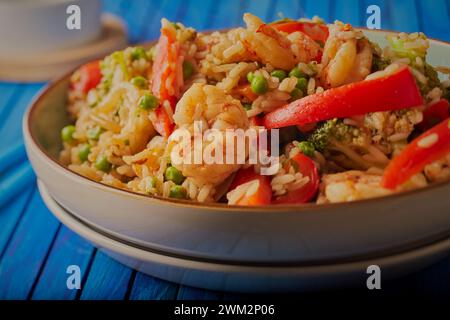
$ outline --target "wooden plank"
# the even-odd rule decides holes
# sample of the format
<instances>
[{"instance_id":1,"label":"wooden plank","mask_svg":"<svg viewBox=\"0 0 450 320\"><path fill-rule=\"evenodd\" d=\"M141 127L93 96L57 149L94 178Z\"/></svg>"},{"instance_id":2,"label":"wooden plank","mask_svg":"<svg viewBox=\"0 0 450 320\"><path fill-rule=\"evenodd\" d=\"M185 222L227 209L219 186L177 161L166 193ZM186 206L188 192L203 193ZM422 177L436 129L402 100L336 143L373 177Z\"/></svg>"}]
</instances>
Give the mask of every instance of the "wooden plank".
<instances>
[{"instance_id":1,"label":"wooden plank","mask_svg":"<svg viewBox=\"0 0 450 320\"><path fill-rule=\"evenodd\" d=\"M12 99L16 98L20 91L18 86L14 83L0 83L0 120L1 120L5 117L6 113L11 106L16 102Z\"/></svg>"},{"instance_id":2,"label":"wooden plank","mask_svg":"<svg viewBox=\"0 0 450 320\"><path fill-rule=\"evenodd\" d=\"M157 12L161 2L159 1L135 0L128 4L129 7L124 17L127 21L128 29L129 39L132 44L143 41L146 29L146 24L145 22L149 20L149 16L153 19L157 18L151 13Z\"/></svg>"},{"instance_id":3,"label":"wooden plank","mask_svg":"<svg viewBox=\"0 0 450 320\"><path fill-rule=\"evenodd\" d=\"M417 6L420 25L424 32L427 36L444 40L450 40L449 25L450 17L446 1L444 0L435 0L431 1L417 1Z\"/></svg>"},{"instance_id":4,"label":"wooden plank","mask_svg":"<svg viewBox=\"0 0 450 320\"><path fill-rule=\"evenodd\" d=\"M102 252L97 251L91 268L90 269L86 282L81 289L82 291L80 299L85 300L123 300L128 290L128 286L132 272L132 269L129 268L112 259Z\"/></svg>"},{"instance_id":5,"label":"wooden plank","mask_svg":"<svg viewBox=\"0 0 450 320\"><path fill-rule=\"evenodd\" d=\"M29 85L20 85L20 94L16 96L17 100L12 102L10 106L2 117L0 125L0 135L2 138L0 142L0 146L14 143L22 137L22 126L21 128L23 114L31 101L32 97L42 88L42 84L33 84Z\"/></svg>"},{"instance_id":6,"label":"wooden plank","mask_svg":"<svg viewBox=\"0 0 450 320\"><path fill-rule=\"evenodd\" d=\"M334 15L331 14L331 0L303 0L301 4L299 15L300 17L304 17L311 18L316 15L323 19L327 22L332 23Z\"/></svg>"},{"instance_id":7,"label":"wooden plank","mask_svg":"<svg viewBox=\"0 0 450 320\"><path fill-rule=\"evenodd\" d=\"M119 15L121 11L121 6L127 1L121 0L112 0L114 1L108 0L102 0L102 11L114 14Z\"/></svg>"},{"instance_id":8,"label":"wooden plank","mask_svg":"<svg viewBox=\"0 0 450 320\"><path fill-rule=\"evenodd\" d=\"M49 212L42 201L37 189L35 187L31 201L24 214L0 262L0 299L24 299L28 297L36 278L39 274L50 247L55 238L55 234L60 224Z\"/></svg>"},{"instance_id":9,"label":"wooden plank","mask_svg":"<svg viewBox=\"0 0 450 320\"><path fill-rule=\"evenodd\" d=\"M236 0L232 1L217 1L217 8L214 14L210 20L208 20L209 25L206 27L209 29L218 29L234 27L239 25L242 26L243 24L242 16L245 11L245 2L242 0Z\"/></svg>"},{"instance_id":10,"label":"wooden plank","mask_svg":"<svg viewBox=\"0 0 450 320\"><path fill-rule=\"evenodd\" d=\"M365 8L363 12L361 5L360 0L337 0L332 2L333 6L332 7L332 21L339 20L345 23L349 23L355 26L359 26L363 25L363 15L365 12Z\"/></svg>"},{"instance_id":11,"label":"wooden plank","mask_svg":"<svg viewBox=\"0 0 450 320\"><path fill-rule=\"evenodd\" d=\"M420 31L420 27L417 12L416 1L412 0L397 0L388 2L389 8L391 14L392 26L394 30L406 32L413 32Z\"/></svg>"},{"instance_id":12,"label":"wooden plank","mask_svg":"<svg viewBox=\"0 0 450 320\"><path fill-rule=\"evenodd\" d=\"M173 300L176 298L178 289L178 284L173 283L169 282L138 272L136 275L129 299L132 300Z\"/></svg>"},{"instance_id":13,"label":"wooden plank","mask_svg":"<svg viewBox=\"0 0 450 320\"><path fill-rule=\"evenodd\" d=\"M251 1L251 0L246 2L245 11L253 14L257 16L266 22L272 19L273 5L273 1L271 0L265 0Z\"/></svg>"},{"instance_id":14,"label":"wooden plank","mask_svg":"<svg viewBox=\"0 0 450 320\"><path fill-rule=\"evenodd\" d=\"M77 290L72 290L68 289L66 283L68 275L66 272L68 265L77 265L80 269L82 277L87 274L87 269L94 250L92 245L66 227L62 226L52 247L42 273L32 294L32 299L43 300L49 299L68 300L76 299L77 294Z\"/></svg>"},{"instance_id":15,"label":"wooden plank","mask_svg":"<svg viewBox=\"0 0 450 320\"><path fill-rule=\"evenodd\" d=\"M187 7L183 17L182 22L185 26L192 27L198 31L205 30L210 22L211 18L212 9L214 8L214 4L218 4L216 0L190 0Z\"/></svg>"},{"instance_id":16,"label":"wooden plank","mask_svg":"<svg viewBox=\"0 0 450 320\"><path fill-rule=\"evenodd\" d=\"M151 40L155 40L159 38L159 32L161 25L160 21L164 17L170 21L178 21L180 17L182 10L181 8L185 5L183 0L161 0L161 5L156 11L152 13L148 13L152 18L146 25L144 30L143 37L146 41Z\"/></svg>"}]
</instances>

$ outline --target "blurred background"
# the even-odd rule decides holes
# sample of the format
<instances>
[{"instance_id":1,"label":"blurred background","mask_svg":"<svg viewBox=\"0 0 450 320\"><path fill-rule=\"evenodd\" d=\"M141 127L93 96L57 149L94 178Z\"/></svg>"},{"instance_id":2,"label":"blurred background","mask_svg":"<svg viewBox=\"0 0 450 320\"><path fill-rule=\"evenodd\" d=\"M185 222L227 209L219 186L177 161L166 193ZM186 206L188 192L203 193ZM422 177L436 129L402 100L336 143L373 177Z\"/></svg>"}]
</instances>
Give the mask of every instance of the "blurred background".
<instances>
[{"instance_id":1,"label":"blurred background","mask_svg":"<svg viewBox=\"0 0 450 320\"><path fill-rule=\"evenodd\" d=\"M130 269L111 259L59 223L44 205L37 190L33 173L26 167L21 177L26 177L15 196L5 200L0 208L0 299L218 299L225 299L239 296L186 287L156 279ZM156 39L159 33L160 19L164 17L201 30L225 28L243 24L241 19L243 12L252 12L267 21L276 20L282 17L294 18L319 16L328 22L339 20L358 26L366 26L367 15L366 10L369 5L378 5L381 10L381 28L408 32L423 31L427 36L449 41L450 0L219 0L103 0L99 12L108 13L120 18L126 26L128 42L132 44ZM33 97L44 86L46 82L26 83L12 79L0 82L0 152L10 146L22 143L21 122L23 114ZM407 293L436 294L450 296L450 278L448 274L450 258L421 272L385 285L383 292L394 295ZM65 266L79 264L83 275L83 290L68 290L65 285L67 276ZM28 4L41 2L58 3L67 0L14 0L0 0L0 6L6 3ZM51 54L57 54L56 49L34 59L34 64L42 65L45 58L52 63ZM40 18L35 28L46 33L51 33L51 26ZM71 47L65 48L61 63L82 45ZM11 15L8 21L25 22L18 18L25 8L19 8L15 15ZM0 65L12 65L11 60L26 61L11 56L0 61ZM0 184L0 194L6 194L10 185ZM0 183L6 182L6 177L0 174ZM87 53L94 54L97 49L91 48ZM90 39L86 44L92 45L96 40ZM20 69L24 74L32 67ZM2 42L1 49L9 44ZM81 3L81 0L75 0L71 3ZM32 49L24 53L34 54ZM11 27L5 31L15 31ZM77 52L81 56L87 52Z\"/></svg>"}]
</instances>

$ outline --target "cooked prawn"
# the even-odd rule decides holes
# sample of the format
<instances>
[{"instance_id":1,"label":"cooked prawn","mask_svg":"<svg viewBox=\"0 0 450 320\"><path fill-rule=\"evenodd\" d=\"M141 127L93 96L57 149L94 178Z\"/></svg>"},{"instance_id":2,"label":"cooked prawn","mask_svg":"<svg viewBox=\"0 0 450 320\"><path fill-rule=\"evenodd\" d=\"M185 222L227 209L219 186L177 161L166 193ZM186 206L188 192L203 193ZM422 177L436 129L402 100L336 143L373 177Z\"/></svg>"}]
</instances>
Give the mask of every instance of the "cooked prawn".
<instances>
[{"instance_id":1,"label":"cooked prawn","mask_svg":"<svg viewBox=\"0 0 450 320\"><path fill-rule=\"evenodd\" d=\"M225 160L227 150L225 150L225 129L248 129L249 123L245 111L239 101L226 94L221 90L214 86L197 83L192 86L182 97L177 105L174 120L176 124L180 129L176 130L169 140L169 145L172 150L177 146L180 151L186 146L182 145L185 141L174 141L173 136L181 129L186 129L193 133L196 122L202 124L202 133L207 129L216 129L222 136L222 141L221 145L216 145L211 142L206 135L202 137L202 155L206 147L213 151L211 153L222 151ZM234 172L242 166L236 162L220 164L218 163L207 164L202 160L200 164L196 164L194 160L187 163L178 163L176 158L177 154L171 153L171 160L173 165L182 172L185 177L193 178L198 184L211 184L216 185L222 182ZM195 152L193 143L190 143L190 154L194 155ZM238 150L234 150L236 155Z\"/></svg>"},{"instance_id":2,"label":"cooked prawn","mask_svg":"<svg viewBox=\"0 0 450 320\"><path fill-rule=\"evenodd\" d=\"M343 25L341 22L337 22L330 27L330 35L325 44L322 62L323 66L319 76L323 87L330 88L362 80L371 72L372 58L372 50L369 41L363 37L362 33L352 30L351 25Z\"/></svg>"}]
</instances>

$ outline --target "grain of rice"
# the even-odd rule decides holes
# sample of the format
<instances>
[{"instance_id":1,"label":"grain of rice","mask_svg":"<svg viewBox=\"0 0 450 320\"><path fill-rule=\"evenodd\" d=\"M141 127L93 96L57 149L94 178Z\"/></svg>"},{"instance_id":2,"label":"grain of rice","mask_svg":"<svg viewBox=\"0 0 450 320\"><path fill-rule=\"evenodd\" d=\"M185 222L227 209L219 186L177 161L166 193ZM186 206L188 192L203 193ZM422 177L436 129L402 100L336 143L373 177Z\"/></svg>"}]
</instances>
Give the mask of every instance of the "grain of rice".
<instances>
[{"instance_id":1,"label":"grain of rice","mask_svg":"<svg viewBox=\"0 0 450 320\"><path fill-rule=\"evenodd\" d=\"M307 92L309 96L315 92L315 88L316 82L314 78L310 78L308 82L307 88Z\"/></svg>"},{"instance_id":2,"label":"grain of rice","mask_svg":"<svg viewBox=\"0 0 450 320\"><path fill-rule=\"evenodd\" d=\"M281 91L290 93L296 87L298 80L296 77L288 77L290 78L285 78L280 84L278 88Z\"/></svg>"},{"instance_id":3,"label":"grain of rice","mask_svg":"<svg viewBox=\"0 0 450 320\"><path fill-rule=\"evenodd\" d=\"M396 142L407 139L409 135L408 133L396 133L391 135L386 139L391 142Z\"/></svg>"},{"instance_id":4,"label":"grain of rice","mask_svg":"<svg viewBox=\"0 0 450 320\"><path fill-rule=\"evenodd\" d=\"M298 65L298 69L302 72L309 76L310 76L314 75L314 71L312 70L311 69L306 63L299 63Z\"/></svg>"},{"instance_id":5,"label":"grain of rice","mask_svg":"<svg viewBox=\"0 0 450 320\"><path fill-rule=\"evenodd\" d=\"M284 174L286 175L278 176L274 177L271 182L272 185L281 184L286 184L291 182L295 180L295 176L292 174Z\"/></svg>"},{"instance_id":6,"label":"grain of rice","mask_svg":"<svg viewBox=\"0 0 450 320\"><path fill-rule=\"evenodd\" d=\"M205 202L205 201L208 197L212 188L212 186L208 184L203 186L198 193L197 200L200 202Z\"/></svg>"}]
</instances>

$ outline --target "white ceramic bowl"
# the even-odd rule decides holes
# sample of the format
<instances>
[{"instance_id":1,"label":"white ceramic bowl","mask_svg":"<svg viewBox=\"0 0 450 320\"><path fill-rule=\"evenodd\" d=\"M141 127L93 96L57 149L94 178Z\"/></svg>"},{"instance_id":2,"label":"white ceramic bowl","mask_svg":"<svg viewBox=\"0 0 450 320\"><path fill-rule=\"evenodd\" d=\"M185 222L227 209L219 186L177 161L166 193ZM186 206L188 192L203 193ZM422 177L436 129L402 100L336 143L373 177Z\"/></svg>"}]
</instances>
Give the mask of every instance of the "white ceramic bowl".
<instances>
[{"instance_id":1,"label":"white ceramic bowl","mask_svg":"<svg viewBox=\"0 0 450 320\"><path fill-rule=\"evenodd\" d=\"M220 204L208 205L146 196L100 184L70 171L58 163L57 158L61 145L59 131L67 123L65 106L69 75L47 86L32 104L24 117L23 130L29 158L38 176L45 184L50 194L60 205L101 230L156 251L218 261L233 261L237 263L256 263L274 265L333 263L378 256L399 252L429 243L448 236L450 232L450 183L439 184L422 189L376 199L337 204L319 205L311 204L300 206L233 207ZM434 65L450 65L450 44L432 40L428 60ZM369 38L381 43L387 32L365 31Z\"/></svg>"},{"instance_id":2,"label":"white ceramic bowl","mask_svg":"<svg viewBox=\"0 0 450 320\"><path fill-rule=\"evenodd\" d=\"M376 265L381 268L383 283L387 280L414 272L445 257L450 247L450 242L449 238L403 253L378 257L374 259L366 259L334 264L272 266L222 263L179 256L163 254L144 248L111 236L98 230L78 219L59 205L50 195L44 184L39 181L37 185L45 203L57 218L69 228L83 237L112 257L122 263L141 272L166 280L186 285L222 291L243 292L255 293L260 292L278 292L305 291L353 287L366 288L367 272L367 266Z\"/></svg>"},{"instance_id":3,"label":"white ceramic bowl","mask_svg":"<svg viewBox=\"0 0 450 320\"><path fill-rule=\"evenodd\" d=\"M0 0L0 59L7 61L10 57L27 59L35 53L47 52L68 47L73 47L93 40L99 37L101 31L100 8L101 5L100 0ZM69 30L66 26L66 20L69 16L66 11L69 5L78 5L81 10L81 29L77 30Z\"/></svg>"}]
</instances>

